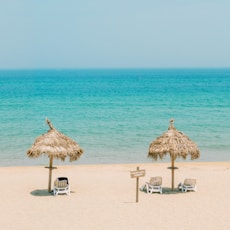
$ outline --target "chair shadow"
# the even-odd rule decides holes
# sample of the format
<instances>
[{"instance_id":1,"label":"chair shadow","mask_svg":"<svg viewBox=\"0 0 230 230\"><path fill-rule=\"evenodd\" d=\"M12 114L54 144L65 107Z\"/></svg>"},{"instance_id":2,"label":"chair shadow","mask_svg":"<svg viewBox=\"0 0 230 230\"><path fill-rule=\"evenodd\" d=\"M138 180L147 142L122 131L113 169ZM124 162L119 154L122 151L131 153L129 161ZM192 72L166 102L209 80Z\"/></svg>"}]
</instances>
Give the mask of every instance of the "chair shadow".
<instances>
[{"instance_id":1,"label":"chair shadow","mask_svg":"<svg viewBox=\"0 0 230 230\"><path fill-rule=\"evenodd\" d=\"M38 190L31 191L30 194L34 196L53 196L52 190L51 193L50 191L49 193L47 189L36 189Z\"/></svg>"},{"instance_id":2,"label":"chair shadow","mask_svg":"<svg viewBox=\"0 0 230 230\"><path fill-rule=\"evenodd\" d=\"M53 190L50 192L49 193L47 189L36 189L38 190L31 191L30 194L34 196L53 196ZM70 191L70 194L77 193L74 191ZM60 195L67 195L65 194L57 194Z\"/></svg>"},{"instance_id":3,"label":"chair shadow","mask_svg":"<svg viewBox=\"0 0 230 230\"><path fill-rule=\"evenodd\" d=\"M171 187L163 187L162 190L162 194L158 193L154 193L152 194L164 195L168 195L179 194L183 192L177 188L173 188L175 189L173 191ZM147 195L147 191L145 189L144 191L140 189L140 191L146 193Z\"/></svg>"},{"instance_id":4,"label":"chair shadow","mask_svg":"<svg viewBox=\"0 0 230 230\"><path fill-rule=\"evenodd\" d=\"M163 190L163 194L161 195L168 195L179 194L184 193L182 191L177 188L173 188L175 189L173 191L171 187L163 187L162 192Z\"/></svg>"}]
</instances>

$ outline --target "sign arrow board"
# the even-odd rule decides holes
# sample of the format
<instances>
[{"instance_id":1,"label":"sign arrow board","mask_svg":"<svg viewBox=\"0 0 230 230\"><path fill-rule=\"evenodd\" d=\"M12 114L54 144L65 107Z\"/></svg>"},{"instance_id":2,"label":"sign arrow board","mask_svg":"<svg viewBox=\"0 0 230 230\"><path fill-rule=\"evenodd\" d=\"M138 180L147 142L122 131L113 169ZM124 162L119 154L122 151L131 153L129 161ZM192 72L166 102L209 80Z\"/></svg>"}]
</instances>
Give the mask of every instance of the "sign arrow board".
<instances>
[{"instance_id":1,"label":"sign arrow board","mask_svg":"<svg viewBox=\"0 0 230 230\"><path fill-rule=\"evenodd\" d=\"M144 177L145 175L145 170L138 170L136 171L130 171L131 178L133 178Z\"/></svg>"}]
</instances>

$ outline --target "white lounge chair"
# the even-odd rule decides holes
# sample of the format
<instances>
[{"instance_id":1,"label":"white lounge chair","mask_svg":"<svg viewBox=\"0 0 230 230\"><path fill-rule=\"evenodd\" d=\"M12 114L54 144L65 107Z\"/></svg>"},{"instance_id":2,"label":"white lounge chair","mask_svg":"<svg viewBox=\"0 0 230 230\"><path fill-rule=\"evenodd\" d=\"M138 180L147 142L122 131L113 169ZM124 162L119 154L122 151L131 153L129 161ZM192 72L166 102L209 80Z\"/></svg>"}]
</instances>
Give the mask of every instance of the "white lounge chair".
<instances>
[{"instance_id":1,"label":"white lounge chair","mask_svg":"<svg viewBox=\"0 0 230 230\"><path fill-rule=\"evenodd\" d=\"M145 186L147 193L151 193L158 192L162 194L162 177L156 176L158 177L151 177L150 182L146 182Z\"/></svg>"},{"instance_id":2,"label":"white lounge chair","mask_svg":"<svg viewBox=\"0 0 230 230\"><path fill-rule=\"evenodd\" d=\"M65 194L70 195L70 188L69 184L68 179L67 177L61 177L57 178L54 182L54 188L53 193L55 196L59 194Z\"/></svg>"},{"instance_id":3,"label":"white lounge chair","mask_svg":"<svg viewBox=\"0 0 230 230\"><path fill-rule=\"evenodd\" d=\"M178 186L178 188L181 189L182 192L193 191L197 191L196 179L192 178L187 178L185 179L183 185L181 182Z\"/></svg>"}]
</instances>

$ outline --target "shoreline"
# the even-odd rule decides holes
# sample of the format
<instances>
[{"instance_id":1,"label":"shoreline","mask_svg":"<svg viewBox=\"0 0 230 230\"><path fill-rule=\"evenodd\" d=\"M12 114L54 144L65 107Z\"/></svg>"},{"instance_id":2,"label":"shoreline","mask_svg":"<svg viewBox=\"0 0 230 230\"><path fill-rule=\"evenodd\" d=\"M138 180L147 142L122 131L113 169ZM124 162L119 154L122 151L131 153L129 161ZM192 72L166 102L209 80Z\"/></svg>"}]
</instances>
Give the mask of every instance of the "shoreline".
<instances>
[{"instance_id":1,"label":"shoreline","mask_svg":"<svg viewBox=\"0 0 230 230\"><path fill-rule=\"evenodd\" d=\"M63 162L59 160L54 160L54 164L57 165L79 165L108 164L133 164L137 163L138 164L140 162L144 164L153 163L165 163L170 162L170 157L168 156L162 160L159 160L155 161L147 157L144 159L145 160L136 158L137 160L135 161L131 160L123 159L123 161L117 160L97 160L96 162L90 158L89 159L84 158L84 153L78 161L69 162L68 160L67 160ZM49 161L47 156L43 156L35 159L30 159L27 157L14 160L13 158L11 159L2 159L0 163L0 167L23 166L37 166L48 165ZM219 159L213 156L217 154L217 150L210 151L211 150L207 151L206 152L207 155L209 151L209 156L210 157L204 157L205 154L202 151L202 154L198 159L192 160L189 157L185 160L179 158L174 162L180 162L184 163L186 162L190 163L195 162L212 162L210 163L217 162L225 162L229 161L230 163L229 151L225 150L226 151L221 151L220 155L220 159Z\"/></svg>"},{"instance_id":2,"label":"shoreline","mask_svg":"<svg viewBox=\"0 0 230 230\"><path fill-rule=\"evenodd\" d=\"M64 162L60 164L56 162L53 165L53 166L58 167L79 167L97 166L102 166L106 165L110 166L115 165L131 165L129 166L136 165L169 165L170 167L171 163L170 161L166 162L158 161L154 161L152 162L148 162L130 163L75 163L64 164L67 162ZM230 161L182 161L184 162L175 160L175 167L178 163L178 165L184 165L189 164L187 165L194 164L200 165L213 164L230 164ZM0 168L10 168L31 167L44 167L48 166L49 163L47 159L47 163L43 164L33 165L34 164L28 165L0 165Z\"/></svg>"},{"instance_id":3,"label":"shoreline","mask_svg":"<svg viewBox=\"0 0 230 230\"><path fill-rule=\"evenodd\" d=\"M230 187L230 162L175 162L178 168L175 172L175 187L187 177L196 177L198 191L183 193L176 189L171 192L171 172L168 168L172 162L164 163L157 163L121 164L68 165L59 166L53 171L52 182L59 176L68 176L70 185L70 196L64 195L54 196L48 192L48 170L41 166L18 166L0 167L1 191L1 207L0 224L5 229L53 229L108 230L145 229L149 230L158 229L183 229L207 229L230 229L229 215L230 209L230 199L228 199ZM163 194L156 193L150 194L139 191L139 203L135 202L136 188L136 179L130 177L130 171L136 170L137 166L146 170L145 177L139 177L139 188L153 176L163 176Z\"/></svg>"}]
</instances>

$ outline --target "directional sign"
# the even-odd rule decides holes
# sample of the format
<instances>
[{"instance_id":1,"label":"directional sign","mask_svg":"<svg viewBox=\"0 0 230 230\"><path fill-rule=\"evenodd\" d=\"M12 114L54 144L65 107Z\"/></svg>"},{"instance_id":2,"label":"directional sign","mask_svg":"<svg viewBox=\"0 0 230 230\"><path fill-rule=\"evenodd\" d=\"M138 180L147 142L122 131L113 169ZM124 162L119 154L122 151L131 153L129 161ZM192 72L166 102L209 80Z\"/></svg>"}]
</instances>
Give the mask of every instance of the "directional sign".
<instances>
[{"instance_id":1,"label":"directional sign","mask_svg":"<svg viewBox=\"0 0 230 230\"><path fill-rule=\"evenodd\" d=\"M139 197L138 193L139 195L139 177L144 177L145 175L145 170L139 170L139 168L138 166L136 171L130 171L130 174L131 178L136 178L136 202L138 202L139 198L137 197Z\"/></svg>"},{"instance_id":2,"label":"directional sign","mask_svg":"<svg viewBox=\"0 0 230 230\"><path fill-rule=\"evenodd\" d=\"M144 177L145 175L145 170L138 170L136 171L132 171L130 172L131 178Z\"/></svg>"}]
</instances>

